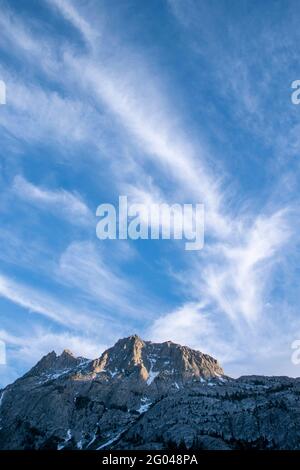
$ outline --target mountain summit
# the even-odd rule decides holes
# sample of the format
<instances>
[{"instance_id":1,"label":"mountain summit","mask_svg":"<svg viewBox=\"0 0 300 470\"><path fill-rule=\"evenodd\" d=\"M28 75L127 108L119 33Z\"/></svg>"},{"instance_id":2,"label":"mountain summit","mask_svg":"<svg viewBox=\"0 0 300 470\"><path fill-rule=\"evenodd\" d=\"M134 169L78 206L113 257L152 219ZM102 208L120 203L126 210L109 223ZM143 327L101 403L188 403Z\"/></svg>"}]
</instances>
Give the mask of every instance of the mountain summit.
<instances>
[{"instance_id":1,"label":"mountain summit","mask_svg":"<svg viewBox=\"0 0 300 470\"><path fill-rule=\"evenodd\" d=\"M92 367L95 372L104 372L108 373L113 377L121 377L132 373L144 380L149 384L157 377L166 379L170 378L182 381L202 377L204 378L222 376L224 372L216 360L210 356L189 348L185 346L181 346L170 341L162 343L153 343L149 341L143 341L138 335L134 335L127 338L121 339L111 348L105 351L100 358L93 362Z\"/></svg>"},{"instance_id":2,"label":"mountain summit","mask_svg":"<svg viewBox=\"0 0 300 470\"><path fill-rule=\"evenodd\" d=\"M134 335L120 340L95 360L76 357L66 349L59 356L53 351L46 355L26 374L0 392L0 449L166 449L184 445L188 448L215 449L300 449L300 406L299 402L300 380L283 377L263 377L255 376L232 379L225 375L217 361L209 355L171 342L153 343Z\"/></svg>"},{"instance_id":3,"label":"mountain summit","mask_svg":"<svg viewBox=\"0 0 300 470\"><path fill-rule=\"evenodd\" d=\"M83 362L83 358L76 358L69 349L65 349L60 356L53 351L49 353L40 360L25 376L38 376L45 373L51 374L52 373L57 373L61 371L65 371L67 369L71 369Z\"/></svg>"}]
</instances>

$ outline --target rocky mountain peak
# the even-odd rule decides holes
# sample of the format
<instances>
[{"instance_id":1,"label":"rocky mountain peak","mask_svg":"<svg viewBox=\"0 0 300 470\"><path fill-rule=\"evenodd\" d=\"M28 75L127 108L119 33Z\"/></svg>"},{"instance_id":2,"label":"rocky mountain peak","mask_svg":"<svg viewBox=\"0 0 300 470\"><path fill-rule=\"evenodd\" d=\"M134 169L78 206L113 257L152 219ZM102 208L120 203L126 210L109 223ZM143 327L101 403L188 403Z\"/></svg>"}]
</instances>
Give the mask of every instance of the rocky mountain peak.
<instances>
[{"instance_id":1,"label":"rocky mountain peak","mask_svg":"<svg viewBox=\"0 0 300 470\"><path fill-rule=\"evenodd\" d=\"M73 353L68 349L64 349L61 355L63 357L75 357Z\"/></svg>"},{"instance_id":2,"label":"rocky mountain peak","mask_svg":"<svg viewBox=\"0 0 300 470\"><path fill-rule=\"evenodd\" d=\"M72 352L65 348L61 355L57 355L55 351L53 351L43 356L41 360L30 370L26 376L30 375L31 376L37 376L46 373L56 372L68 369L72 369L78 365L82 362L82 358L78 358L74 356Z\"/></svg>"},{"instance_id":3,"label":"rocky mountain peak","mask_svg":"<svg viewBox=\"0 0 300 470\"><path fill-rule=\"evenodd\" d=\"M181 346L170 341L162 343L153 343L149 341L144 341L137 334L129 337L118 340L115 345L104 352L101 357L93 362L93 368L95 372L108 372L113 377L123 375L137 374L150 385L158 376L166 378L175 378L179 380L183 380L194 377L216 377L224 374L223 370L216 360L210 356L185 346Z\"/></svg>"}]
</instances>

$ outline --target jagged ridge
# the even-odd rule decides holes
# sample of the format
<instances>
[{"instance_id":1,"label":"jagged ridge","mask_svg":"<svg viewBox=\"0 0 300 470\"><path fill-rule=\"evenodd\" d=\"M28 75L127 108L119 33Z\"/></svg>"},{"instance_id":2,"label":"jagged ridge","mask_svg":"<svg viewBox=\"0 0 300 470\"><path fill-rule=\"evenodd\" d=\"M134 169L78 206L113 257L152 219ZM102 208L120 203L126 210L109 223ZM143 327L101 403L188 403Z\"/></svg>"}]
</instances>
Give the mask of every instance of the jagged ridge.
<instances>
[{"instance_id":1,"label":"jagged ridge","mask_svg":"<svg viewBox=\"0 0 300 470\"><path fill-rule=\"evenodd\" d=\"M149 341L143 341L138 335L134 335L127 338L121 339L111 348L104 352L101 357L93 362L92 367L95 372L108 372L113 376L120 376L134 372L139 375L142 379L150 381L154 380L158 376L176 376L179 381L193 377L211 377L225 374L221 367L215 359L210 356L191 349L185 346L181 346L170 341L162 343L153 343Z\"/></svg>"}]
</instances>

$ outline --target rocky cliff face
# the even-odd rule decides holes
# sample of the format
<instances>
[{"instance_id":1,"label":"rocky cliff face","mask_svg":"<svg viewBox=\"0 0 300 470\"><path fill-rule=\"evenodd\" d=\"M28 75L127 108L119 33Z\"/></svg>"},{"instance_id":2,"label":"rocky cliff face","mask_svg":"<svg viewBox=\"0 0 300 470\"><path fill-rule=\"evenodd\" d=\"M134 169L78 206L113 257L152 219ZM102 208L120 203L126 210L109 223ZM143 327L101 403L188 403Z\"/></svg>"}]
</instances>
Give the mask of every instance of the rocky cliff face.
<instances>
[{"instance_id":1,"label":"rocky cliff face","mask_svg":"<svg viewBox=\"0 0 300 470\"><path fill-rule=\"evenodd\" d=\"M144 341L136 335L121 340L95 360L74 357L68 350L58 356L53 352L44 357L27 374L0 392L0 449L105 449L109 448L128 449L163 449L177 447L217 449L260 448L300 449L300 380L281 377L245 377L235 380L225 376L222 369L216 360L206 354L169 342L158 344Z\"/></svg>"}]
</instances>

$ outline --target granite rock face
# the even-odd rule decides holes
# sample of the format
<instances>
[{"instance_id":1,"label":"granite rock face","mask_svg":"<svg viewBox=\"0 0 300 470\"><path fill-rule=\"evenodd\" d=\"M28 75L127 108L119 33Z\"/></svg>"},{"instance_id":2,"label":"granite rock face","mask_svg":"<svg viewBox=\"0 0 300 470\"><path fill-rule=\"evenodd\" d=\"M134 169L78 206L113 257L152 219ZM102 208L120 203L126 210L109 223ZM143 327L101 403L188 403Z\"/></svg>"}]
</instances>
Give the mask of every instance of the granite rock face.
<instances>
[{"instance_id":1,"label":"granite rock face","mask_svg":"<svg viewBox=\"0 0 300 470\"><path fill-rule=\"evenodd\" d=\"M198 351L169 342L158 344L142 340L136 335L121 340L95 360L74 357L71 352L66 350L58 357L54 351L41 359L28 373L0 392L0 449L173 449L178 448L213 449L300 449L300 379L292 379L285 377L263 377L255 376L232 379L224 375L223 370L215 359Z\"/></svg>"}]
</instances>

